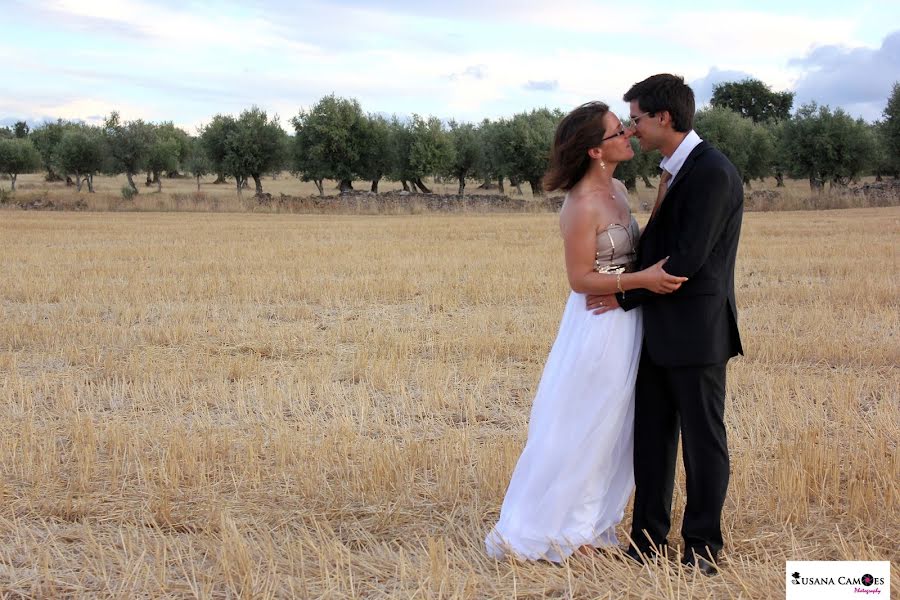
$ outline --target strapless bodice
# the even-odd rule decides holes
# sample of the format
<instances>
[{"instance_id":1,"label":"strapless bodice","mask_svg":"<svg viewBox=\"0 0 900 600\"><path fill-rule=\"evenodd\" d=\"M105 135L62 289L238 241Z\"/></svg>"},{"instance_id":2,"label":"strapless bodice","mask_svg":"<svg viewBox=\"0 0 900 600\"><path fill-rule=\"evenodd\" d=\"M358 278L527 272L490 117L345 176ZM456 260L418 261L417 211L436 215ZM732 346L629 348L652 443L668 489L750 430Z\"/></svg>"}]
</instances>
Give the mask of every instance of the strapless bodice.
<instances>
[{"instance_id":1,"label":"strapless bodice","mask_svg":"<svg viewBox=\"0 0 900 600\"><path fill-rule=\"evenodd\" d=\"M597 239L595 262L595 270L601 272L621 266L625 266L629 271L636 260L636 250L640 232L639 224L632 215L630 221L627 226L619 223L612 223L604 229L598 232Z\"/></svg>"}]
</instances>

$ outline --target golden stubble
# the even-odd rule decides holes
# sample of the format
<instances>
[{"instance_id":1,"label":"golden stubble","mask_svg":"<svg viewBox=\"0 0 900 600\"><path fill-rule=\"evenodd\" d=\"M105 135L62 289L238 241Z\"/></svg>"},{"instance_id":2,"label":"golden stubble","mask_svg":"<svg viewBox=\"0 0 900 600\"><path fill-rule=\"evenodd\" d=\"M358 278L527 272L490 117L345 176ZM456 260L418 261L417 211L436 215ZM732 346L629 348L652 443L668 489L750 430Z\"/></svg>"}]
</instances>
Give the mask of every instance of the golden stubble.
<instances>
[{"instance_id":1,"label":"golden stubble","mask_svg":"<svg viewBox=\"0 0 900 600\"><path fill-rule=\"evenodd\" d=\"M729 366L727 415L733 470L725 512L726 565L720 578L704 579L668 563L640 570L607 555L569 560L563 567L492 561L482 551L482 539L494 521L525 436L531 401L568 293L555 214L375 217L232 214L75 214L0 211L0 592L15 597L366 597L770 598L783 596L785 559L897 560L900 531L900 377L897 249L900 245L900 209L883 209L746 215L737 270L737 295L747 355ZM685 506L681 467L674 514Z\"/></svg>"}]
</instances>

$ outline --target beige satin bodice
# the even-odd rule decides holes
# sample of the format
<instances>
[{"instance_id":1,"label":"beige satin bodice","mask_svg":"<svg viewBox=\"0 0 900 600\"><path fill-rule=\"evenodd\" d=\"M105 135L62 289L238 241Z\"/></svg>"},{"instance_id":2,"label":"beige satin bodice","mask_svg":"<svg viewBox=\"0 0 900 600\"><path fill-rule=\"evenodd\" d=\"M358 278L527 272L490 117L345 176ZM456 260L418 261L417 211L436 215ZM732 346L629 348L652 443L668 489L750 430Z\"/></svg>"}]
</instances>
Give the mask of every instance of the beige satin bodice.
<instances>
[{"instance_id":1,"label":"beige satin bodice","mask_svg":"<svg viewBox=\"0 0 900 600\"><path fill-rule=\"evenodd\" d=\"M635 218L631 216L630 222L627 226L616 223L611 224L605 229L598 232L597 239L597 249L595 259L595 270L600 271L605 270L612 266L626 266L630 270L636 260L636 250L640 232L639 226Z\"/></svg>"}]
</instances>

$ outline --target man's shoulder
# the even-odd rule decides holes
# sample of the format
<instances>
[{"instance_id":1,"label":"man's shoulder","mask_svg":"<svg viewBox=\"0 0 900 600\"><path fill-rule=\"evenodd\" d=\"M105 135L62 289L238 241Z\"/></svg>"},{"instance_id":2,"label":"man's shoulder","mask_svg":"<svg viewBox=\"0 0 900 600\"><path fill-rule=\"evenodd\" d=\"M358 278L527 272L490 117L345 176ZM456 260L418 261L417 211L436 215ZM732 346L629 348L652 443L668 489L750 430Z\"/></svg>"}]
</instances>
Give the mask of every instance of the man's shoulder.
<instances>
[{"instance_id":1,"label":"man's shoulder","mask_svg":"<svg viewBox=\"0 0 900 600\"><path fill-rule=\"evenodd\" d=\"M704 141L696 149L695 166L700 168L700 170L720 170L732 174L737 175L737 169L727 156L717 148L708 142Z\"/></svg>"}]
</instances>

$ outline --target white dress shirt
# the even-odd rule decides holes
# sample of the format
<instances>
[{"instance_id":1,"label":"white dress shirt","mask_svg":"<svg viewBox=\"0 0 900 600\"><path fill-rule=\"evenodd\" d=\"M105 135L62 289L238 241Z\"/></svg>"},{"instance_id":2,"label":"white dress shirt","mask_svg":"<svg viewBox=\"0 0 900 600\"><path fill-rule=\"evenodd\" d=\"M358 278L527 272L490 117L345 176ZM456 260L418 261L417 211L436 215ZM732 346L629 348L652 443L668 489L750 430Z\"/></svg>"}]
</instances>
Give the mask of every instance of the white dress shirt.
<instances>
[{"instance_id":1,"label":"white dress shirt","mask_svg":"<svg viewBox=\"0 0 900 600\"><path fill-rule=\"evenodd\" d=\"M675 150L672 155L668 157L664 157L660 163L660 168L665 170L671 174L670 182L676 177L680 169L689 155L702 140L694 130L691 130Z\"/></svg>"}]
</instances>

